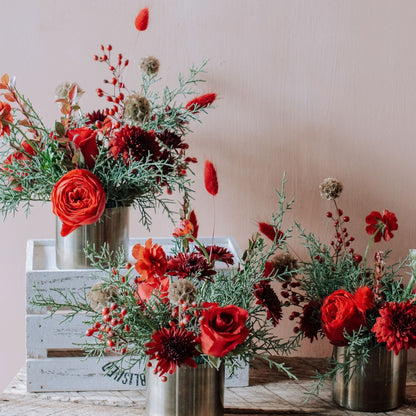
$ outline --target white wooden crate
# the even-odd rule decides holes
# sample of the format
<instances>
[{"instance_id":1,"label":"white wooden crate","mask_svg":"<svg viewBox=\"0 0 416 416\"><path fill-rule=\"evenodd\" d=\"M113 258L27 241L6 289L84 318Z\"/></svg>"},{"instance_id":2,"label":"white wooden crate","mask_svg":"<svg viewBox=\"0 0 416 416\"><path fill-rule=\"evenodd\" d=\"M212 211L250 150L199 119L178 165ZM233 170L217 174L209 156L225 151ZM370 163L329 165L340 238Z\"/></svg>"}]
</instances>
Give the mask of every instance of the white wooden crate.
<instances>
[{"instance_id":1,"label":"white wooden crate","mask_svg":"<svg viewBox=\"0 0 416 416\"><path fill-rule=\"evenodd\" d=\"M27 244L26 271L26 314L27 388L28 392L49 391L112 390L135 390L145 388L144 369L137 365L127 371L123 371L113 363L114 357L99 358L72 356L77 354L77 346L81 341L87 329L82 315L78 315L70 322L62 323L66 312L60 312L49 318L48 310L34 307L29 303L35 294L34 287L46 296L51 289L69 290L76 295L90 289L93 284L102 279L102 272L90 269L68 270L59 270L56 265L54 240L29 240ZM249 369L245 367L234 374L226 377L226 386L248 386ZM228 248L237 260L242 253L232 237L215 237L214 244ZM172 247L172 240L168 238L154 238L153 242L162 245L167 254ZM147 239L130 239L130 251L134 244L144 244ZM211 244L211 238L200 238L202 244Z\"/></svg>"}]
</instances>

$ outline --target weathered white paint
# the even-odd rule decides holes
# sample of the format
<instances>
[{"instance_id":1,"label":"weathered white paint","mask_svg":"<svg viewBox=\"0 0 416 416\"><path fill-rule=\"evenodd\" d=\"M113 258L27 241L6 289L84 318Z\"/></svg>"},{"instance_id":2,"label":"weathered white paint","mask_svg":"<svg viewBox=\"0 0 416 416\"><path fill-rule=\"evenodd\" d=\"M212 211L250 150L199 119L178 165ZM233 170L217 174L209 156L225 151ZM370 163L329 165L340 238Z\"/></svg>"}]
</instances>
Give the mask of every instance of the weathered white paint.
<instances>
[{"instance_id":1,"label":"weathered white paint","mask_svg":"<svg viewBox=\"0 0 416 416\"><path fill-rule=\"evenodd\" d=\"M118 367L110 366L115 357L103 357L98 362L96 357L83 358L75 357L48 357L48 350L62 350L62 352L78 348L88 327L83 322L87 318L85 314L78 314L71 321L63 323L66 314L64 310L50 317L47 310L33 307L30 302L35 294L34 286L43 295L52 294L57 300L60 296L50 290L57 289L64 291L70 291L77 296L101 279L102 272L89 269L81 270L60 270L56 268L55 257L54 240L30 240L27 245L26 300L26 346L27 368L27 389L32 392L39 391L109 390L135 390L139 388L144 388L144 373L143 368L137 365L130 370L122 371ZM249 369L246 367L234 373L233 377L226 375L226 386L248 386ZM237 260L241 257L241 251L233 238L229 237L216 237L212 243L228 248ZM155 238L153 242L162 245L165 251L169 252L172 246L171 238ZM145 243L145 239L131 239L130 245ZM208 238L200 238L202 244L211 244L212 240Z\"/></svg>"}]
</instances>

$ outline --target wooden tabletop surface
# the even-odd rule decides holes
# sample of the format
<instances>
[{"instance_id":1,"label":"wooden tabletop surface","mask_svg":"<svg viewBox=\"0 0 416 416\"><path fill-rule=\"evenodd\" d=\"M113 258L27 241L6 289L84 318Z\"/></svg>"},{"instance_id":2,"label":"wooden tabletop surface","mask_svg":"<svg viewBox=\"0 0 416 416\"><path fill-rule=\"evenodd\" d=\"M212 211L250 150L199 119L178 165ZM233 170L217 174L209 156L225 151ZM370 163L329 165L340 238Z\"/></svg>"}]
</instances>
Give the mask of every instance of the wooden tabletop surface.
<instances>
[{"instance_id":1,"label":"wooden tabletop surface","mask_svg":"<svg viewBox=\"0 0 416 416\"><path fill-rule=\"evenodd\" d=\"M292 368L293 372L297 375L298 380L290 380L275 370L271 370L263 362L257 362L255 368L250 370L250 387L225 388L225 415L249 415L253 416L268 415L310 415L314 416L323 415L332 415L336 416L347 415L359 416L364 415L387 415L391 416L416 415L416 363L409 363L408 368L406 396L406 403L398 409L387 413L368 413L347 411L339 408L332 402L330 384L326 385L319 397L311 397L308 401L304 402L308 390L311 384L310 377L316 368L323 368L326 360L310 358L291 358L285 357L282 361ZM145 391L119 391L26 393L26 376L23 368L0 396L0 416L7 416L110 416L137 416L144 415L145 405Z\"/></svg>"}]
</instances>

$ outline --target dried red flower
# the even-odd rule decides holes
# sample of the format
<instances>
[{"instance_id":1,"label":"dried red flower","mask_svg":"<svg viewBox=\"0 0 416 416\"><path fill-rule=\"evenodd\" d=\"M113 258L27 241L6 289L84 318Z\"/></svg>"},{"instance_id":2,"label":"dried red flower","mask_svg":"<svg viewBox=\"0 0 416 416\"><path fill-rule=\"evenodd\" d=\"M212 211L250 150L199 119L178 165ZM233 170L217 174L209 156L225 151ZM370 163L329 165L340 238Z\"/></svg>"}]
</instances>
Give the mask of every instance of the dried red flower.
<instances>
[{"instance_id":1,"label":"dried red flower","mask_svg":"<svg viewBox=\"0 0 416 416\"><path fill-rule=\"evenodd\" d=\"M218 183L217 174L214 165L208 160L205 161L204 177L205 185L207 192L214 196L218 193Z\"/></svg>"},{"instance_id":2,"label":"dried red flower","mask_svg":"<svg viewBox=\"0 0 416 416\"><path fill-rule=\"evenodd\" d=\"M192 210L189 215L189 220L193 226L193 229L192 236L196 239L198 236L199 225L198 224L196 215L194 211L195 210Z\"/></svg>"},{"instance_id":3,"label":"dried red flower","mask_svg":"<svg viewBox=\"0 0 416 416\"><path fill-rule=\"evenodd\" d=\"M210 246L205 246L206 252L209 253L211 263L215 263L215 261L219 261L224 263L228 266L234 264L234 259L233 255L227 248L218 246L217 245L214 245ZM203 254L202 250L200 247L196 247L196 249L199 253Z\"/></svg>"},{"instance_id":4,"label":"dried red flower","mask_svg":"<svg viewBox=\"0 0 416 416\"><path fill-rule=\"evenodd\" d=\"M312 300L303 306L303 310L302 314L300 318L300 329L306 338L309 338L312 343L317 337L318 333L321 328L321 318L320 320L321 313L321 309L322 303L317 300Z\"/></svg>"},{"instance_id":5,"label":"dried red flower","mask_svg":"<svg viewBox=\"0 0 416 416\"><path fill-rule=\"evenodd\" d=\"M124 126L123 128L116 132L114 136L110 140L109 145L109 149L116 160L121 153L127 165L129 161L129 152L133 160L140 161L150 157L150 161L156 161L160 158L161 154L160 146L157 142L155 134L153 131L146 131L136 126Z\"/></svg>"},{"instance_id":6,"label":"dried red flower","mask_svg":"<svg viewBox=\"0 0 416 416\"><path fill-rule=\"evenodd\" d=\"M9 123L13 123L13 117L11 111L11 106L7 103L1 102L0 100L0 137L1 137L5 134L10 134L10 128Z\"/></svg>"},{"instance_id":7,"label":"dried red flower","mask_svg":"<svg viewBox=\"0 0 416 416\"><path fill-rule=\"evenodd\" d=\"M278 230L276 231L275 227L273 225L263 222L259 222L258 224L260 232L262 233L272 241L276 241L276 242L284 238L284 234L282 231Z\"/></svg>"},{"instance_id":8,"label":"dried red flower","mask_svg":"<svg viewBox=\"0 0 416 416\"><path fill-rule=\"evenodd\" d=\"M374 242L379 242L382 237L385 241L389 241L393 236L392 231L398 230L397 218L396 218L395 214L387 210L383 210L383 215L379 212L373 211L367 216L365 220L367 224L366 231L369 235L375 235Z\"/></svg>"},{"instance_id":9,"label":"dried red flower","mask_svg":"<svg viewBox=\"0 0 416 416\"><path fill-rule=\"evenodd\" d=\"M167 373L171 373L175 372L177 366L179 367L183 364L195 368L197 365L193 358L199 355L199 353L196 349L197 344L195 335L193 332L189 332L184 328L179 328L175 327L163 328L155 332L152 336L153 341L145 344L146 349L146 354L150 356L150 360L158 360L154 371L161 376Z\"/></svg>"},{"instance_id":10,"label":"dried red flower","mask_svg":"<svg viewBox=\"0 0 416 416\"><path fill-rule=\"evenodd\" d=\"M163 277L167 269L167 260L166 255L162 247L157 244L152 244L152 239L148 239L144 246L137 244L133 247L132 254L136 259L135 268L140 275L137 281L145 281L150 284L162 277Z\"/></svg>"},{"instance_id":11,"label":"dried red flower","mask_svg":"<svg viewBox=\"0 0 416 416\"><path fill-rule=\"evenodd\" d=\"M178 253L176 256L169 258L167 266L167 274L181 278L190 277L195 277L199 280L212 280L211 276L215 275L216 273L211 264L208 264L207 260L204 255L199 254L201 253L191 252L193 253Z\"/></svg>"},{"instance_id":12,"label":"dried red flower","mask_svg":"<svg viewBox=\"0 0 416 416\"><path fill-rule=\"evenodd\" d=\"M202 95L195 98L191 100L186 104L185 108L189 110L189 111L193 111L195 112L200 109L206 107L210 105L214 102L216 98L216 94L214 93L208 93L203 95Z\"/></svg>"},{"instance_id":13,"label":"dried red flower","mask_svg":"<svg viewBox=\"0 0 416 416\"><path fill-rule=\"evenodd\" d=\"M272 324L276 327L283 316L282 310L281 303L272 287L269 282L265 281L261 281L253 286L253 293L257 299L256 304L262 305L266 309L267 313L267 319L271 320Z\"/></svg>"},{"instance_id":14,"label":"dried red flower","mask_svg":"<svg viewBox=\"0 0 416 416\"><path fill-rule=\"evenodd\" d=\"M386 349L389 351L393 351L397 355L402 349L416 348L416 305L409 300L399 303L395 302L387 302L379 311L380 315L376 320L376 322L371 330L375 335L379 343L386 343Z\"/></svg>"},{"instance_id":15,"label":"dried red flower","mask_svg":"<svg viewBox=\"0 0 416 416\"><path fill-rule=\"evenodd\" d=\"M148 26L149 16L149 11L147 7L141 9L136 17L135 22L135 26L138 31L144 31L146 30Z\"/></svg>"}]
</instances>

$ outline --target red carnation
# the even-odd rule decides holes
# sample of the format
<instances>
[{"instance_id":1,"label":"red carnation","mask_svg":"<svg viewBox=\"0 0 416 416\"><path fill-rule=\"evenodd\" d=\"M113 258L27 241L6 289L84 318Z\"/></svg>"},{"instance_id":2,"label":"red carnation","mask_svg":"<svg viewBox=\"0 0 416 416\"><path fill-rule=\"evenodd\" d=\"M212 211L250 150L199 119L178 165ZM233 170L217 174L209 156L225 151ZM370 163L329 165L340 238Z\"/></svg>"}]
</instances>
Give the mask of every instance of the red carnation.
<instances>
[{"instance_id":1,"label":"red carnation","mask_svg":"<svg viewBox=\"0 0 416 416\"><path fill-rule=\"evenodd\" d=\"M136 17L135 22L135 26L138 31L144 31L146 30L148 26L149 16L149 11L147 7L141 9Z\"/></svg>"},{"instance_id":2,"label":"red carnation","mask_svg":"<svg viewBox=\"0 0 416 416\"><path fill-rule=\"evenodd\" d=\"M277 230L277 232L274 226L264 222L259 222L258 224L260 232L262 233L272 241L276 241L276 242L282 239L284 235L283 231Z\"/></svg>"},{"instance_id":3,"label":"red carnation","mask_svg":"<svg viewBox=\"0 0 416 416\"><path fill-rule=\"evenodd\" d=\"M398 230L397 218L396 218L395 214L387 210L383 210L383 215L379 212L373 211L367 216L365 220L367 224L366 231L369 235L374 235L374 242L379 242L383 236L384 241L389 241L393 236L392 231Z\"/></svg>"},{"instance_id":4,"label":"red carnation","mask_svg":"<svg viewBox=\"0 0 416 416\"><path fill-rule=\"evenodd\" d=\"M205 185L207 192L214 196L218 193L218 183L216 171L214 166L211 161L206 160L205 163L204 177Z\"/></svg>"},{"instance_id":5,"label":"red carnation","mask_svg":"<svg viewBox=\"0 0 416 416\"><path fill-rule=\"evenodd\" d=\"M379 310L380 315L377 319L371 331L375 333L378 343L386 343L386 348L389 352L393 350L397 356L402 349L416 348L416 305L409 300L399 303L395 302L388 302Z\"/></svg>"},{"instance_id":6,"label":"red carnation","mask_svg":"<svg viewBox=\"0 0 416 416\"><path fill-rule=\"evenodd\" d=\"M200 109L206 107L210 105L214 102L216 98L216 94L214 93L209 93L197 97L188 102L185 107L187 110L195 112Z\"/></svg>"}]
</instances>

